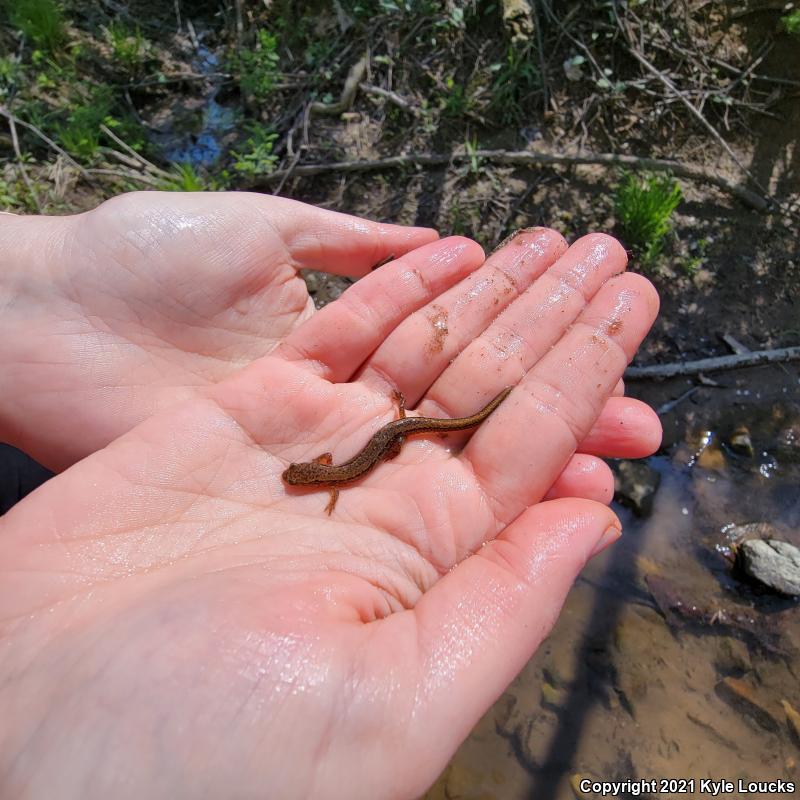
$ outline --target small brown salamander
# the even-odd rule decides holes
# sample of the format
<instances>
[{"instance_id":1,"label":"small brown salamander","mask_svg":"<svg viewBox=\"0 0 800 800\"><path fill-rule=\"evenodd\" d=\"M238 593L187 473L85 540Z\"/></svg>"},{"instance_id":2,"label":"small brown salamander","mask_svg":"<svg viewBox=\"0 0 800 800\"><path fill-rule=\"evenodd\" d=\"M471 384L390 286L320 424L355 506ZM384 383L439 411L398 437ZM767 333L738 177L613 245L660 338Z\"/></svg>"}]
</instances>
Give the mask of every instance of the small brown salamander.
<instances>
[{"instance_id":1,"label":"small brown salamander","mask_svg":"<svg viewBox=\"0 0 800 800\"><path fill-rule=\"evenodd\" d=\"M406 417L404 399L400 393L394 393L398 404L399 418L379 428L362 449L350 459L338 465L332 465L332 453L325 453L310 462L292 463L282 474L283 480L290 485L315 485L327 488L330 494L330 500L325 511L330 515L338 498L338 486L356 480L374 468L378 462L396 457L400 452L405 439L410 435L434 432L443 433L467 429L481 424L510 394L512 387L507 387L479 411L468 417L450 419L422 417Z\"/></svg>"}]
</instances>

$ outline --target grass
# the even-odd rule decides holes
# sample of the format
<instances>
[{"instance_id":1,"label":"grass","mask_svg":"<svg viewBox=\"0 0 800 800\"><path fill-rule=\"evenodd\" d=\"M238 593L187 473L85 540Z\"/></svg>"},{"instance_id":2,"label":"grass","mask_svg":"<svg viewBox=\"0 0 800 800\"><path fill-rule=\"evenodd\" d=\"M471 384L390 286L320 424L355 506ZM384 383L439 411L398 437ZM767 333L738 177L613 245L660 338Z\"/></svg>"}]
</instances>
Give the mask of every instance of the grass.
<instances>
[{"instance_id":1,"label":"grass","mask_svg":"<svg viewBox=\"0 0 800 800\"><path fill-rule=\"evenodd\" d=\"M489 70L495 74L491 89L492 97L490 104L490 111L497 115L503 124L513 124L524 118L530 96L541 87L541 77L538 69L534 62L534 51L530 43L523 46L509 45L505 61L492 64Z\"/></svg>"},{"instance_id":2,"label":"grass","mask_svg":"<svg viewBox=\"0 0 800 800\"><path fill-rule=\"evenodd\" d=\"M11 0L8 15L9 21L13 27L19 30L30 40L40 47L55 54L66 38L65 21L61 6L54 0Z\"/></svg>"},{"instance_id":3,"label":"grass","mask_svg":"<svg viewBox=\"0 0 800 800\"><path fill-rule=\"evenodd\" d=\"M165 178L159 188L165 191L194 192L207 190L209 187L206 181L193 165L189 163L180 163L173 165L170 178Z\"/></svg>"},{"instance_id":4,"label":"grass","mask_svg":"<svg viewBox=\"0 0 800 800\"><path fill-rule=\"evenodd\" d=\"M652 264L662 251L666 237L671 229L671 216L683 197L678 182L670 176L660 175L641 175L625 174L613 197L615 214L625 243L636 251L644 264Z\"/></svg>"},{"instance_id":5,"label":"grass","mask_svg":"<svg viewBox=\"0 0 800 800\"><path fill-rule=\"evenodd\" d=\"M785 16L781 17L781 23L785 31L791 35L800 36L800 9L794 9L792 12Z\"/></svg>"},{"instance_id":6,"label":"grass","mask_svg":"<svg viewBox=\"0 0 800 800\"><path fill-rule=\"evenodd\" d=\"M138 27L131 29L126 25L118 21L110 22L107 31L107 37L115 63L119 64L128 74L135 74L141 70L148 53L148 43Z\"/></svg>"}]
</instances>

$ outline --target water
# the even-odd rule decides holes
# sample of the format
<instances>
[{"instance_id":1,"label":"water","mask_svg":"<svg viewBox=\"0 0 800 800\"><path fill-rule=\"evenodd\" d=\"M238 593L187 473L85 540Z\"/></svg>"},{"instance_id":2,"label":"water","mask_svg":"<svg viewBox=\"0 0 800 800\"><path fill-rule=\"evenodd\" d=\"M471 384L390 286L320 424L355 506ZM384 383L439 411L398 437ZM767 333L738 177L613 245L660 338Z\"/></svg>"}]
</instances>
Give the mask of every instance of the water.
<instances>
[{"instance_id":1,"label":"water","mask_svg":"<svg viewBox=\"0 0 800 800\"><path fill-rule=\"evenodd\" d=\"M724 406L688 413L681 443L649 461L662 477L651 517L641 520L617 506L625 531L623 539L589 565L570 594L555 630L507 692L482 720L426 797L512 800L586 797L579 789L580 779L608 780L678 778L748 780L799 779L800 742L792 736L784 703L800 712L800 677L796 650L800 637L800 611L795 601L758 592L732 575L731 555L739 524L769 520L774 535L800 546L800 410L789 403L735 411ZM736 454L726 446L732 431L745 423L756 449L752 457Z\"/></svg>"},{"instance_id":2,"label":"water","mask_svg":"<svg viewBox=\"0 0 800 800\"><path fill-rule=\"evenodd\" d=\"M162 151L165 159L173 162L190 164L195 167L207 167L213 165L223 153L225 137L234 129L236 118L235 110L222 104L217 100L223 81L217 74L219 67L219 56L201 42L191 65L194 73L210 76L208 81L196 82L202 90L201 96L182 98L167 111L166 120L152 136Z\"/></svg>"}]
</instances>

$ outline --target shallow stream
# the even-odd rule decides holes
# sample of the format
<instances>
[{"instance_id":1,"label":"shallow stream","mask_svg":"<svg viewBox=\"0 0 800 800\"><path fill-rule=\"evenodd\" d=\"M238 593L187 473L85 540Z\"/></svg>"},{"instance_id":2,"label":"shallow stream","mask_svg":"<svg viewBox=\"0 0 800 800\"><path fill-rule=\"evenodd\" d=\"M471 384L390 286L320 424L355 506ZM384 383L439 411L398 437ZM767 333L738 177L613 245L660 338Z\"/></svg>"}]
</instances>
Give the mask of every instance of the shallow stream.
<instances>
[{"instance_id":1,"label":"shallow stream","mask_svg":"<svg viewBox=\"0 0 800 800\"><path fill-rule=\"evenodd\" d=\"M699 779L799 780L800 741L790 718L800 710L800 609L796 601L762 591L735 576L731 550L737 539L767 535L800 545L800 417L796 377L787 373L769 401L746 389L706 390L665 419L669 445L648 462L661 477L650 516L638 518L625 507L615 506L624 523L624 538L588 565L569 596L552 635L462 746L426 799L480 798L501 800L600 797L580 790L580 780L695 778L695 795L699 795ZM753 455L735 452L728 444L743 425L753 445ZM734 526L762 522L769 524L742 529ZM677 791L649 796L680 796Z\"/></svg>"}]
</instances>

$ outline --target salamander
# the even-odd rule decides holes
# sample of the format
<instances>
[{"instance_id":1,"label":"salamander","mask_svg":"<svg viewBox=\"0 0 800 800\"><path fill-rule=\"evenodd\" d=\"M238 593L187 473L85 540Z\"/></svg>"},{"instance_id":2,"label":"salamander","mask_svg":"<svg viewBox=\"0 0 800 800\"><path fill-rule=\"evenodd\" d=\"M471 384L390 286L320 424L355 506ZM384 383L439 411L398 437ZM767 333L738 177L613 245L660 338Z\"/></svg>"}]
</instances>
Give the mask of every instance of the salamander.
<instances>
[{"instance_id":1,"label":"salamander","mask_svg":"<svg viewBox=\"0 0 800 800\"><path fill-rule=\"evenodd\" d=\"M406 416L403 396L396 392L395 397L398 404L399 418L388 423L377 430L360 451L348 460L338 465L332 465L332 455L329 451L309 462L291 463L281 476L288 485L317 486L328 488L330 500L326 508L327 515L331 514L338 498L339 486L356 480L371 470L381 461L396 457L400 452L405 439L411 435L435 432L440 433L464 430L481 424L510 394L512 387L507 387L491 400L488 404L471 416L450 419Z\"/></svg>"}]
</instances>

